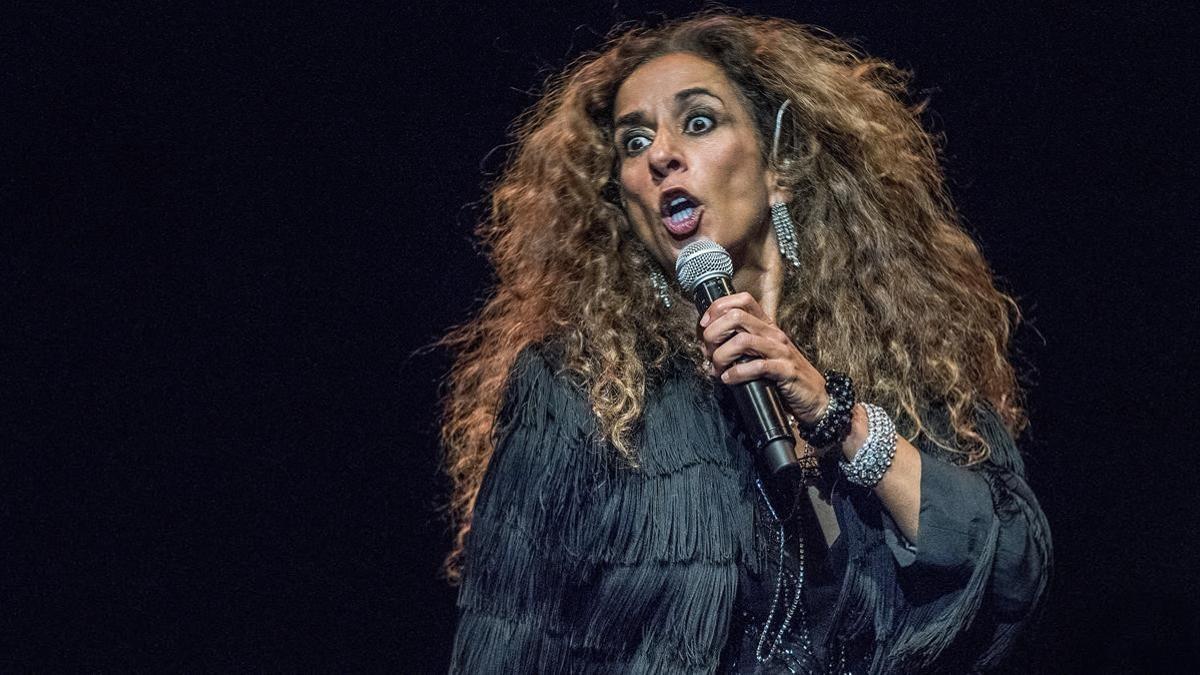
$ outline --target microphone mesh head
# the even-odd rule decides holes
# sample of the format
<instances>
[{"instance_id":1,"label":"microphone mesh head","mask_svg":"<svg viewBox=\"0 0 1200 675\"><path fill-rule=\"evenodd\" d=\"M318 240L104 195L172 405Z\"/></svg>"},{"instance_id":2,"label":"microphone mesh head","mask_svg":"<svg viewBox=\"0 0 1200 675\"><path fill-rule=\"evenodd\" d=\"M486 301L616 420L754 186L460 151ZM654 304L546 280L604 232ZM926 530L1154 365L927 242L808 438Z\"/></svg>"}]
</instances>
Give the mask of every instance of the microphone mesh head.
<instances>
[{"instance_id":1,"label":"microphone mesh head","mask_svg":"<svg viewBox=\"0 0 1200 675\"><path fill-rule=\"evenodd\" d=\"M688 293L693 293L698 284L707 279L717 276L732 277L733 271L732 259L724 248L709 239L699 239L687 245L682 249L677 259L676 266L677 277L681 287Z\"/></svg>"}]
</instances>

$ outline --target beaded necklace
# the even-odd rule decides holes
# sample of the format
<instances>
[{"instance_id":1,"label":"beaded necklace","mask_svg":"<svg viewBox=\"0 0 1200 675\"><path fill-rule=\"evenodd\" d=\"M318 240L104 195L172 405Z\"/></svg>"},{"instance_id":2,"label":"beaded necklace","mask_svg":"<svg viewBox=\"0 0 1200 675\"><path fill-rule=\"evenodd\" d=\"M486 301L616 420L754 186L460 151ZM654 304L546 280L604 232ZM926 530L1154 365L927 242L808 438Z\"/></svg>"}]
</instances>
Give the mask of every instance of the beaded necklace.
<instances>
[{"instance_id":1,"label":"beaded necklace","mask_svg":"<svg viewBox=\"0 0 1200 675\"><path fill-rule=\"evenodd\" d=\"M755 653L756 661L764 664L779 655L788 657L791 664L800 665L799 660L789 647L779 651L795 617L800 617L797 630L800 646L807 658L806 662L820 668L818 659L812 646L803 594L805 575L805 542L802 532L796 538L797 573L793 573L784 567L784 551L786 536L784 521L779 518L765 490L762 480L757 479L756 486L774 526L772 531L778 551L776 584L767 618L758 637ZM844 645L839 641L836 666L832 657L826 667L809 673L841 673L848 675ZM777 629L771 629L777 614L784 614ZM787 665L790 672L795 673L791 665ZM783 599L790 593L790 600Z\"/></svg>"}]
</instances>

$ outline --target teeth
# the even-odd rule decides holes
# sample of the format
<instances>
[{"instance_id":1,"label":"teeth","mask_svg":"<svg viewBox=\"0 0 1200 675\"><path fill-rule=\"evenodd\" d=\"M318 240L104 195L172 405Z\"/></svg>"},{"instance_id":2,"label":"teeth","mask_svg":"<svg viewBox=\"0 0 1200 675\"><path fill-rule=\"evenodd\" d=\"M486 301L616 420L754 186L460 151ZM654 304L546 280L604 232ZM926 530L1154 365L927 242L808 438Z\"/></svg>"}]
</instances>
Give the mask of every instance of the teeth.
<instances>
[{"instance_id":1,"label":"teeth","mask_svg":"<svg viewBox=\"0 0 1200 675\"><path fill-rule=\"evenodd\" d=\"M679 224L691 217L695 210L694 208L689 207L679 212L674 214L670 217L672 224Z\"/></svg>"},{"instance_id":2,"label":"teeth","mask_svg":"<svg viewBox=\"0 0 1200 675\"><path fill-rule=\"evenodd\" d=\"M680 196L682 197L678 197L670 202L669 207L673 208L679 204L687 201L687 198Z\"/></svg>"}]
</instances>

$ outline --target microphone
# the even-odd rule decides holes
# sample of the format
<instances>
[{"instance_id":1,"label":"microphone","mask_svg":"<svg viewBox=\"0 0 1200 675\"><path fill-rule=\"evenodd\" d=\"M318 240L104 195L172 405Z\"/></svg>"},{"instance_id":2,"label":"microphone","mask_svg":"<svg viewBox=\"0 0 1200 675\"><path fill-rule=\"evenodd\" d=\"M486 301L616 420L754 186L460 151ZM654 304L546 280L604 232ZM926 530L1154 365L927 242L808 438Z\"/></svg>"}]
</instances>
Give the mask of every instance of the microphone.
<instances>
[{"instance_id":1,"label":"microphone","mask_svg":"<svg viewBox=\"0 0 1200 675\"><path fill-rule=\"evenodd\" d=\"M786 421L785 410L779 393L773 382L761 378L731 386L744 425L755 444L755 451L765 464L770 474L776 475L799 466L795 453L795 439ZM735 293L732 283L733 266L728 251L709 239L698 239L683 248L676 261L677 277L682 288L693 296L696 306L702 315L716 299ZM738 362L750 361L750 357L743 356Z\"/></svg>"}]
</instances>

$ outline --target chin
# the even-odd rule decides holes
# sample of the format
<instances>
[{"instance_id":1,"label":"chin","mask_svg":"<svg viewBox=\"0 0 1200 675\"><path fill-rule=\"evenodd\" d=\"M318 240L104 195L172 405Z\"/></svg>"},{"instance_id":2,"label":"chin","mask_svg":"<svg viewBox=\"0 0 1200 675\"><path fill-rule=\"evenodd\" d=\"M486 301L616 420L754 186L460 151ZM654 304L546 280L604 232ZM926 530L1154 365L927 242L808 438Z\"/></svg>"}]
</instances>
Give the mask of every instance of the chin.
<instances>
[{"instance_id":1,"label":"chin","mask_svg":"<svg viewBox=\"0 0 1200 675\"><path fill-rule=\"evenodd\" d=\"M707 238L725 249L736 260L735 252L743 247L736 241L730 241L725 237L718 233L703 233L698 236Z\"/></svg>"}]
</instances>

